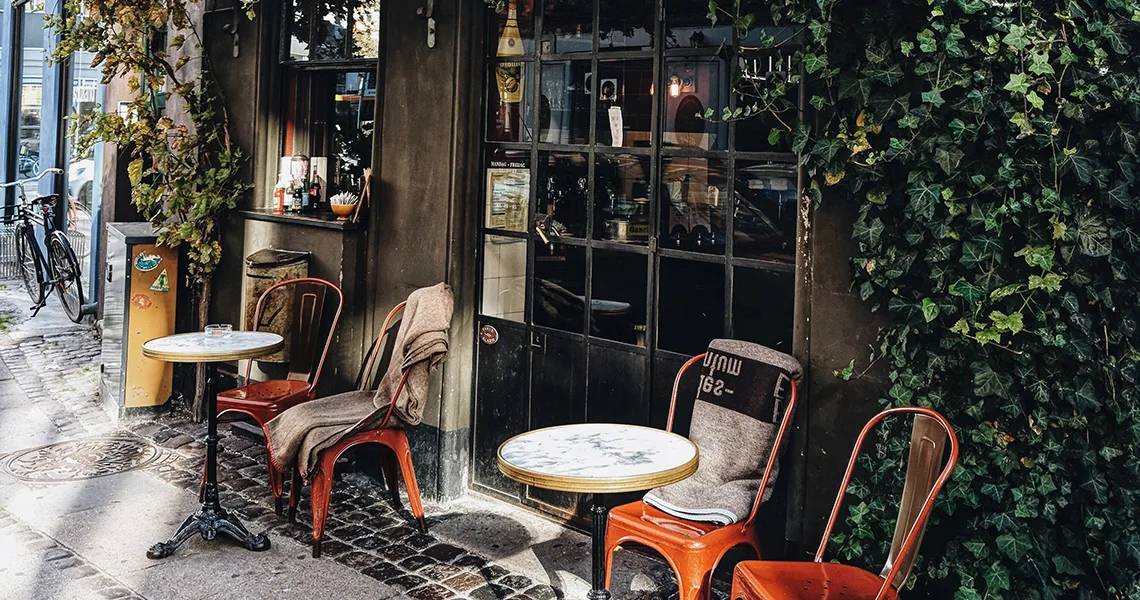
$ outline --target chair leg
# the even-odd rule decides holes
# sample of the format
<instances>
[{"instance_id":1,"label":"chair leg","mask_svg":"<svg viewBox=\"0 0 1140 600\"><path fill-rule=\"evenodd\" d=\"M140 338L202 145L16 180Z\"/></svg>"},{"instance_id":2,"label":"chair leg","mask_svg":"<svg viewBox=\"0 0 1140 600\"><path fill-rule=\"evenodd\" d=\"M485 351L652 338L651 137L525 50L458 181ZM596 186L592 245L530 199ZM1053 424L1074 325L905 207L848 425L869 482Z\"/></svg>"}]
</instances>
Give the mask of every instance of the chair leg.
<instances>
[{"instance_id":1,"label":"chair leg","mask_svg":"<svg viewBox=\"0 0 1140 600\"><path fill-rule=\"evenodd\" d=\"M605 553L605 587L608 591L610 587L611 580L613 559L616 552L621 546L610 546L607 542Z\"/></svg>"},{"instance_id":2,"label":"chair leg","mask_svg":"<svg viewBox=\"0 0 1140 600\"><path fill-rule=\"evenodd\" d=\"M393 450L399 463L400 469L409 498L412 512L418 523L418 527L421 533L427 533L427 527L423 508L412 462L412 457L409 444L403 431L399 431L394 444Z\"/></svg>"},{"instance_id":3,"label":"chair leg","mask_svg":"<svg viewBox=\"0 0 1140 600\"><path fill-rule=\"evenodd\" d=\"M399 492L397 472L399 468L398 459L394 450L388 447L380 446L381 458L381 464L387 488L392 494L392 500L394 507L398 510L402 509L402 504Z\"/></svg>"},{"instance_id":4,"label":"chair leg","mask_svg":"<svg viewBox=\"0 0 1140 600\"><path fill-rule=\"evenodd\" d=\"M313 545L312 554L313 558L319 558L321 551L321 543L328 514L336 455L327 452L322 454L319 467L312 479L311 488L311 506L313 525Z\"/></svg>"},{"instance_id":5,"label":"chair leg","mask_svg":"<svg viewBox=\"0 0 1140 600\"><path fill-rule=\"evenodd\" d=\"M712 576L712 570L715 563L716 557L710 557L703 553L675 556L677 560L677 572L679 591L679 600L709 600Z\"/></svg>"},{"instance_id":6,"label":"chair leg","mask_svg":"<svg viewBox=\"0 0 1140 600\"><path fill-rule=\"evenodd\" d=\"M288 522L295 523L296 519L297 507L299 503L301 491L303 484L299 469L295 467L291 471L291 479L289 501Z\"/></svg>"},{"instance_id":7,"label":"chair leg","mask_svg":"<svg viewBox=\"0 0 1140 600\"><path fill-rule=\"evenodd\" d=\"M268 477L272 494L274 499L275 514L279 516L283 515L283 474L275 468L271 461L267 464L268 470Z\"/></svg>"}]
</instances>

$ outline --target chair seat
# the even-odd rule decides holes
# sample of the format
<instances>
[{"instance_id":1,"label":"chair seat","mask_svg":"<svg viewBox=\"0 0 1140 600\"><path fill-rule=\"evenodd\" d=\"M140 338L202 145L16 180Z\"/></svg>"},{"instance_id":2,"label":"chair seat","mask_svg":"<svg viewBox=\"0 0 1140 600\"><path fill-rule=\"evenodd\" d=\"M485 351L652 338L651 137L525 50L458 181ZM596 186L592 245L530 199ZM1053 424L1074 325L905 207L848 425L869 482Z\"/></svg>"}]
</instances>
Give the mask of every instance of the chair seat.
<instances>
[{"instance_id":1,"label":"chair seat","mask_svg":"<svg viewBox=\"0 0 1140 600\"><path fill-rule=\"evenodd\" d=\"M696 540L724 527L713 523L689 521L666 513L641 501L637 501L616 507L610 511L609 522L611 526L616 522L625 529L657 535L665 531L673 537Z\"/></svg>"},{"instance_id":2,"label":"chair seat","mask_svg":"<svg viewBox=\"0 0 1140 600\"><path fill-rule=\"evenodd\" d=\"M219 412L226 410L258 410L272 407L282 411L291 406L307 399L312 389L311 384L303 380L269 380L250 384L222 392L218 394Z\"/></svg>"},{"instance_id":3,"label":"chair seat","mask_svg":"<svg viewBox=\"0 0 1140 600\"><path fill-rule=\"evenodd\" d=\"M884 580L877 575L852 566L832 563L758 561L743 561L736 566L731 597L735 600L874 600L882 586ZM897 592L893 589L888 589L884 599L897 600Z\"/></svg>"}]
</instances>

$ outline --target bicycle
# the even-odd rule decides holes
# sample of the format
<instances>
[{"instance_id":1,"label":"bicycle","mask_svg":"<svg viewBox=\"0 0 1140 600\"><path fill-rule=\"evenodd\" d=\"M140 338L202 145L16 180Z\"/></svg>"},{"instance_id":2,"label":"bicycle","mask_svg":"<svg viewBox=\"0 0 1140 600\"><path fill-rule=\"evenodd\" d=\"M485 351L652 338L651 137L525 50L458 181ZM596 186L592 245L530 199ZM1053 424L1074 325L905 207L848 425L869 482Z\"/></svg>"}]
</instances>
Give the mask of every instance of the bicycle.
<instances>
[{"instance_id":1,"label":"bicycle","mask_svg":"<svg viewBox=\"0 0 1140 600\"><path fill-rule=\"evenodd\" d=\"M24 285L33 303L33 318L46 305L46 301L54 287L65 313L72 322L79 323L86 312L83 300L80 268L74 251L63 231L56 229L53 217L53 208L60 197L56 194L38 196L29 202L26 197L24 186L38 181L48 174L62 174L64 169L52 168L41 171L36 177L0 184L0 188L17 187L20 201L16 208L17 214L8 223L15 222L16 255ZM34 221L42 218L47 255L45 256L36 237ZM36 205L40 207L41 215L34 214ZM46 273L51 273L51 279L47 278Z\"/></svg>"}]
</instances>

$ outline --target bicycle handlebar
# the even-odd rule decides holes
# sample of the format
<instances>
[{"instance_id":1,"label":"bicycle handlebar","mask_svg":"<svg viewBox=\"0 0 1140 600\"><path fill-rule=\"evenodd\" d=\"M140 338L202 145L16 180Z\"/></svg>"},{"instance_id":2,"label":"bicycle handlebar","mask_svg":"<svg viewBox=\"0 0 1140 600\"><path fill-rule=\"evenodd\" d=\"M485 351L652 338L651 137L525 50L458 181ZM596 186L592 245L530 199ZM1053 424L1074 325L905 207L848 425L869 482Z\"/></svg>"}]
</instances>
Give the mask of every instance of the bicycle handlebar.
<instances>
[{"instance_id":1,"label":"bicycle handlebar","mask_svg":"<svg viewBox=\"0 0 1140 600\"><path fill-rule=\"evenodd\" d=\"M38 181L48 174L64 174L65 171L61 168L49 168L42 171L34 177L5 183L0 183L0 188L6 188Z\"/></svg>"}]
</instances>

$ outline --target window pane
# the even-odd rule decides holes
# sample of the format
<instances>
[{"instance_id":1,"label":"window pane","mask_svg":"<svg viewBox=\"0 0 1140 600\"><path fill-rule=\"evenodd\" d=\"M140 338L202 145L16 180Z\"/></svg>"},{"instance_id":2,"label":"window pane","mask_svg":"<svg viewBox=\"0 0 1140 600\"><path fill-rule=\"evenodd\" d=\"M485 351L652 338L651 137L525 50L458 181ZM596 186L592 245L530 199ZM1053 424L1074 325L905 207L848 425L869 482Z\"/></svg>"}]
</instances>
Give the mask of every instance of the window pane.
<instances>
[{"instance_id":1,"label":"window pane","mask_svg":"<svg viewBox=\"0 0 1140 600\"><path fill-rule=\"evenodd\" d=\"M357 58L379 58L379 43L381 12L380 0L358 0L353 6L352 41L351 56Z\"/></svg>"},{"instance_id":2,"label":"window pane","mask_svg":"<svg viewBox=\"0 0 1140 600\"><path fill-rule=\"evenodd\" d=\"M526 239L489 235L484 238L483 293L481 314L520 322L524 322L526 278L527 243Z\"/></svg>"},{"instance_id":3,"label":"window pane","mask_svg":"<svg viewBox=\"0 0 1140 600\"><path fill-rule=\"evenodd\" d=\"M761 114L737 121L736 148L741 151L774 152L791 152L792 141L790 127L798 111L799 87L784 84L789 74L790 57L776 53L752 54L739 60L740 76L737 107L755 106L762 110Z\"/></svg>"},{"instance_id":4,"label":"window pane","mask_svg":"<svg viewBox=\"0 0 1140 600\"><path fill-rule=\"evenodd\" d=\"M669 258L661 258L658 309L658 348L691 355L704 352L711 340L724 335L724 264L711 263Z\"/></svg>"},{"instance_id":5,"label":"window pane","mask_svg":"<svg viewBox=\"0 0 1140 600\"><path fill-rule=\"evenodd\" d=\"M490 16L489 23L491 30L488 39L489 46L488 51L491 56L516 56L533 54L534 46L534 0L509 0L502 3L502 9Z\"/></svg>"},{"instance_id":6,"label":"window pane","mask_svg":"<svg viewBox=\"0 0 1140 600\"><path fill-rule=\"evenodd\" d=\"M626 252L595 249L593 255L591 314L591 335L598 337L645 347L647 282L647 256Z\"/></svg>"},{"instance_id":7,"label":"window pane","mask_svg":"<svg viewBox=\"0 0 1140 600\"><path fill-rule=\"evenodd\" d=\"M728 134L728 123L719 120L728 99L728 80L726 63L720 58L705 59L671 59L666 61L665 131L663 137L663 145L708 150L723 150L727 148ZM703 116L709 108L712 112L710 118Z\"/></svg>"},{"instance_id":8,"label":"window pane","mask_svg":"<svg viewBox=\"0 0 1140 600\"><path fill-rule=\"evenodd\" d=\"M794 262L796 228L797 190L795 165L742 161L737 163L735 190L734 256L741 257L773 259Z\"/></svg>"},{"instance_id":9,"label":"window pane","mask_svg":"<svg viewBox=\"0 0 1140 600\"><path fill-rule=\"evenodd\" d=\"M708 16L709 3L705 0L666 0L665 17L666 28L665 35L666 48L685 47L716 47L730 44L732 39L732 29L728 18L718 19L718 23L714 26Z\"/></svg>"},{"instance_id":10,"label":"window pane","mask_svg":"<svg viewBox=\"0 0 1140 600\"><path fill-rule=\"evenodd\" d=\"M492 141L517 142L529 141L531 137L530 127L534 119L530 105L532 96L533 62L505 62L491 65L488 72L487 95L487 140Z\"/></svg>"},{"instance_id":11,"label":"window pane","mask_svg":"<svg viewBox=\"0 0 1140 600\"><path fill-rule=\"evenodd\" d=\"M593 0L545 0L543 23L542 52L546 54L588 51L592 50L593 16Z\"/></svg>"},{"instance_id":12,"label":"window pane","mask_svg":"<svg viewBox=\"0 0 1140 600\"><path fill-rule=\"evenodd\" d=\"M292 8L286 15L286 27L288 31L288 46L286 59L298 61L307 61L310 57L311 33L310 28L314 7L310 2L294 2Z\"/></svg>"},{"instance_id":13,"label":"window pane","mask_svg":"<svg viewBox=\"0 0 1140 600\"><path fill-rule=\"evenodd\" d=\"M315 22L314 43L314 59L318 60L339 59L346 58L346 48L348 28L348 0L324 0L316 5L318 17Z\"/></svg>"},{"instance_id":14,"label":"window pane","mask_svg":"<svg viewBox=\"0 0 1140 600\"><path fill-rule=\"evenodd\" d=\"M591 97L589 87L591 76L591 65L589 61L555 61L543 63L539 115L540 142L560 144L589 144L590 105Z\"/></svg>"},{"instance_id":15,"label":"window pane","mask_svg":"<svg viewBox=\"0 0 1140 600\"><path fill-rule=\"evenodd\" d=\"M652 49L654 42L653 36L656 6L656 2L644 0L636 0L632 2L617 2L610 0L602 0L600 4L599 22L600 26L600 38L599 49L603 51L609 49L623 50Z\"/></svg>"},{"instance_id":16,"label":"window pane","mask_svg":"<svg viewBox=\"0 0 1140 600\"><path fill-rule=\"evenodd\" d=\"M651 142L653 97L653 62L649 60L620 60L599 62L597 118L597 145L625 147L649 147Z\"/></svg>"},{"instance_id":17,"label":"window pane","mask_svg":"<svg viewBox=\"0 0 1140 600\"><path fill-rule=\"evenodd\" d=\"M43 96L44 37L43 33L45 15L41 12L34 12L30 4L23 14L22 52L25 58L23 62L20 77L21 90L18 100L18 139L17 174L20 179L34 177L42 168L53 167L54 159L47 157L41 165L41 123ZM38 182L32 182L21 185L28 199L37 196Z\"/></svg>"},{"instance_id":18,"label":"window pane","mask_svg":"<svg viewBox=\"0 0 1140 600\"><path fill-rule=\"evenodd\" d=\"M298 73L287 78L286 89L290 93L287 110L291 118L286 122L285 143L285 154L306 154L310 157L315 180L320 184L320 200L326 200L331 195L345 191L359 194L362 189L364 169L372 167L372 137L375 111L376 77L374 72L326 72L313 71Z\"/></svg>"},{"instance_id":19,"label":"window pane","mask_svg":"<svg viewBox=\"0 0 1140 600\"><path fill-rule=\"evenodd\" d=\"M734 271L733 300L734 338L758 343L787 353L791 352L794 300L794 276L792 272L782 273L738 266Z\"/></svg>"},{"instance_id":20,"label":"window pane","mask_svg":"<svg viewBox=\"0 0 1140 600\"><path fill-rule=\"evenodd\" d=\"M555 243L548 244L535 240L534 292L532 315L534 324L583 334L585 295L585 248Z\"/></svg>"},{"instance_id":21,"label":"window pane","mask_svg":"<svg viewBox=\"0 0 1140 600\"><path fill-rule=\"evenodd\" d=\"M484 227L521 232L527 232L529 227L530 171L530 153L526 151L495 149L489 153L489 163L486 172L486 208Z\"/></svg>"},{"instance_id":22,"label":"window pane","mask_svg":"<svg viewBox=\"0 0 1140 600\"><path fill-rule=\"evenodd\" d=\"M649 182L651 160L650 156L618 155L606 155L598 154L596 158L594 207L595 212L594 239L642 244L647 243L650 232Z\"/></svg>"},{"instance_id":23,"label":"window pane","mask_svg":"<svg viewBox=\"0 0 1140 600\"><path fill-rule=\"evenodd\" d=\"M728 200L728 170L726 161L715 159L676 157L663 158L662 186L661 219L661 247L720 254L724 254Z\"/></svg>"},{"instance_id":24,"label":"window pane","mask_svg":"<svg viewBox=\"0 0 1140 600\"><path fill-rule=\"evenodd\" d=\"M538 170L537 217L544 219L544 233L549 237L585 237L589 189L588 160L587 155L579 153L540 152Z\"/></svg>"},{"instance_id":25,"label":"window pane","mask_svg":"<svg viewBox=\"0 0 1140 600\"><path fill-rule=\"evenodd\" d=\"M92 233L92 214L99 210L98 194L101 189L102 172L101 163L102 153L99 145L83 153L79 151L77 137L85 134L88 130L78 131L67 141L68 161L68 191L69 207L67 223L68 237L76 253L80 265L83 290L90 290L90 257ZM75 115L90 115L97 109L102 76L100 70L91 68L92 52L78 51L73 54L70 63L71 92L70 114Z\"/></svg>"}]
</instances>

